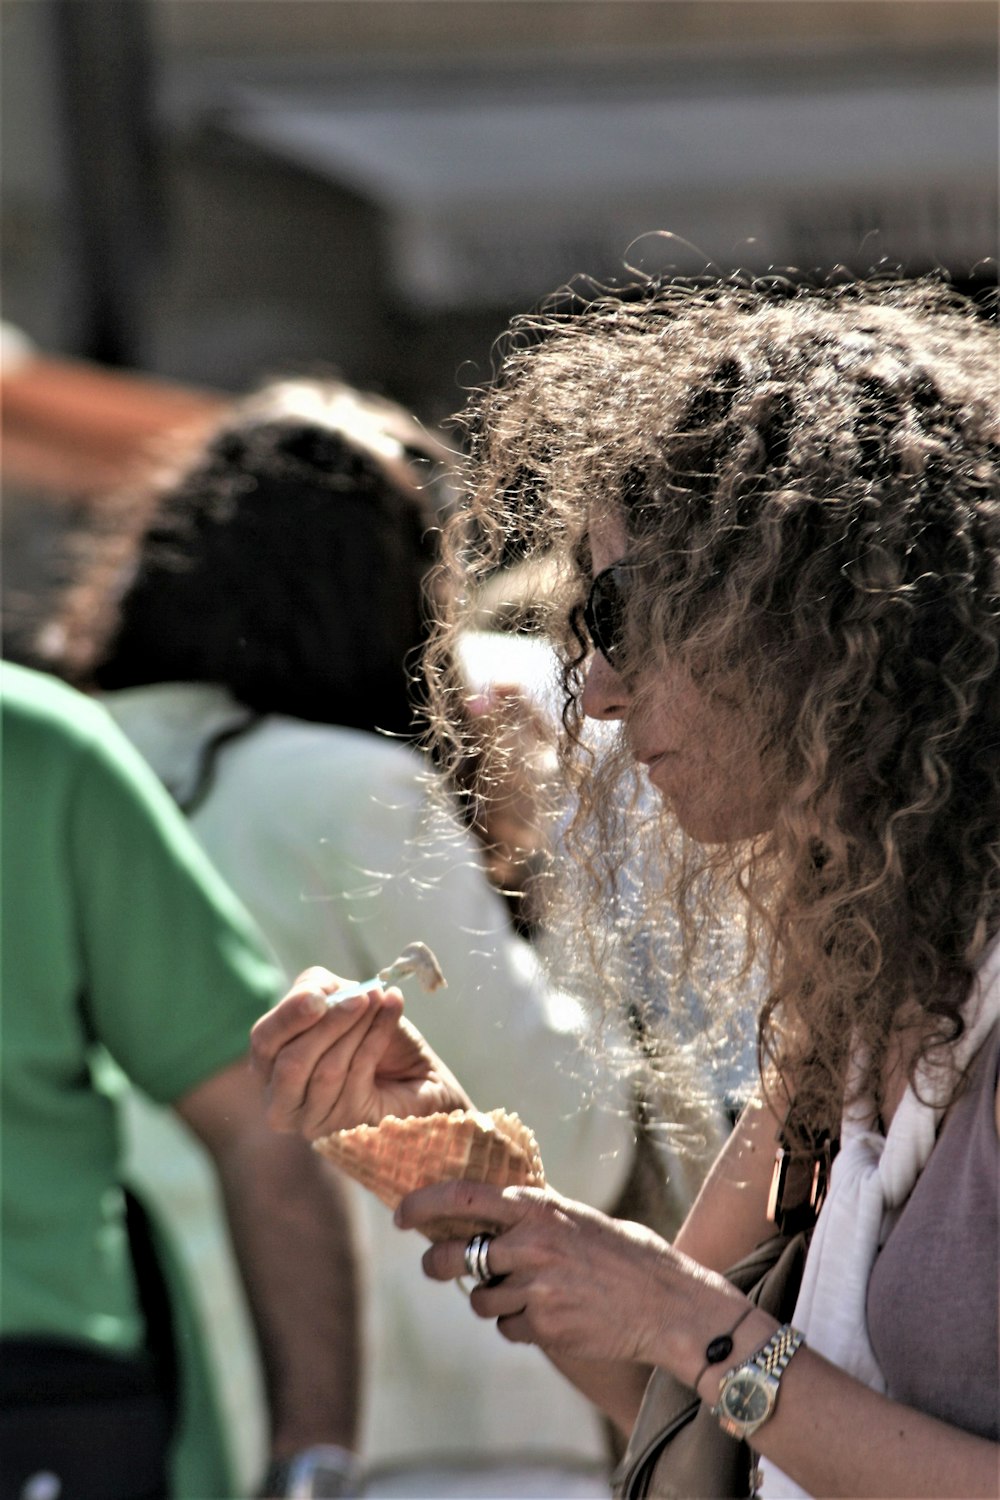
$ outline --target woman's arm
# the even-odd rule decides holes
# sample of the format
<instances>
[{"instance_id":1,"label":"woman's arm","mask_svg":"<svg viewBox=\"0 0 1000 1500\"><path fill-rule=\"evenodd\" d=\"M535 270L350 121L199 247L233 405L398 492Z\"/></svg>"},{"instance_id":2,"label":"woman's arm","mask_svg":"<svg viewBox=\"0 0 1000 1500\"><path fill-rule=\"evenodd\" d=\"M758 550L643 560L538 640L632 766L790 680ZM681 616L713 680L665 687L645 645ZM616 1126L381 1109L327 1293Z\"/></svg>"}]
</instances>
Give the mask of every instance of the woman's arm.
<instances>
[{"instance_id":1,"label":"woman's arm","mask_svg":"<svg viewBox=\"0 0 1000 1500\"><path fill-rule=\"evenodd\" d=\"M776 1231L766 1216L780 1123L769 1105L759 1098L747 1105L717 1158L673 1242L676 1248L709 1270L724 1272Z\"/></svg>"},{"instance_id":2,"label":"woman's arm","mask_svg":"<svg viewBox=\"0 0 1000 1500\"><path fill-rule=\"evenodd\" d=\"M794 1357L782 1379L780 1399L774 1415L752 1438L752 1445L793 1479L811 1495L827 1497L896 1497L901 1500L996 1500L1000 1484L1000 1445L967 1433L871 1390L804 1346ZM705 1377L698 1389L704 1399L716 1398L718 1375ZM755 1313L757 1343L737 1350L733 1360L752 1352L768 1335L759 1336L764 1315Z\"/></svg>"},{"instance_id":3,"label":"woman's arm","mask_svg":"<svg viewBox=\"0 0 1000 1500\"><path fill-rule=\"evenodd\" d=\"M560 1355L548 1349L541 1349L552 1365L580 1391L598 1410L606 1415L626 1441L632 1432L653 1367L638 1361L604 1361L575 1359Z\"/></svg>"},{"instance_id":4,"label":"woman's arm","mask_svg":"<svg viewBox=\"0 0 1000 1500\"><path fill-rule=\"evenodd\" d=\"M756 1100L744 1110L735 1129L713 1165L673 1244L676 1248L709 1270L724 1271L775 1231L765 1215L775 1153L778 1122L770 1107ZM652 1368L648 1363L574 1360L546 1348L549 1359L589 1399L610 1417L626 1437L632 1430Z\"/></svg>"},{"instance_id":5,"label":"woman's arm","mask_svg":"<svg viewBox=\"0 0 1000 1500\"><path fill-rule=\"evenodd\" d=\"M443 1215L496 1223L499 1231L489 1249L489 1267L499 1283L474 1288L471 1301L477 1316L497 1319L500 1332L513 1341L538 1343L558 1360L600 1362L609 1377L621 1363L665 1368L709 1402L716 1400L721 1374L759 1349L777 1328L775 1319L756 1307L740 1320L726 1365L702 1374L708 1342L732 1329L748 1308L746 1299L720 1275L708 1270L640 1226L616 1221L543 1189L493 1189L460 1181L420 1190L402 1201L395 1218L408 1229ZM776 1415L751 1439L754 1446L811 1494L829 1497L995 1497L1000 1447L876 1394L805 1347L794 1356L783 1379ZM425 1271L435 1279L451 1279L465 1271L461 1240L434 1244L424 1254Z\"/></svg>"},{"instance_id":6,"label":"woman's arm","mask_svg":"<svg viewBox=\"0 0 1000 1500\"><path fill-rule=\"evenodd\" d=\"M284 1131L299 1131L312 1138L331 1130L376 1122L386 1113L411 1114L469 1106L468 1097L417 1031L404 1021L399 993L391 991L327 1007L341 980L317 967L303 973L283 1000L253 1027L252 1040L254 1064L266 1087L271 1127ZM774 1153L775 1117L762 1105L748 1107L719 1158L678 1236L678 1245L695 1260L701 1256L712 1269L724 1269L767 1235L764 1211ZM579 1359L563 1349L545 1348L553 1363L625 1432L631 1431L651 1367L644 1361Z\"/></svg>"},{"instance_id":7,"label":"woman's arm","mask_svg":"<svg viewBox=\"0 0 1000 1500\"><path fill-rule=\"evenodd\" d=\"M242 1060L215 1074L175 1102L175 1109L210 1152L218 1175L234 1249L260 1344L271 1419L271 1457L279 1460L317 1443L331 1443L352 1451L358 1446L360 1373L363 1366L352 1206L343 1182L304 1141L270 1131L263 1121L259 1084Z\"/></svg>"}]
</instances>

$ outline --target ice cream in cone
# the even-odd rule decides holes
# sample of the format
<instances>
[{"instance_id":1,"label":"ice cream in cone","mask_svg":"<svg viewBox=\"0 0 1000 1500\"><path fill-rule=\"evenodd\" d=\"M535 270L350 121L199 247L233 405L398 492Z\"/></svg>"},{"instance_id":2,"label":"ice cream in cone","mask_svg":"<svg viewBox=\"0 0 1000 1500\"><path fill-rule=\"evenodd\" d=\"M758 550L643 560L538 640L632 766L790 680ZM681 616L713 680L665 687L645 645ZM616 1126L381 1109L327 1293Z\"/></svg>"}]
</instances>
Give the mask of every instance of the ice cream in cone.
<instances>
[{"instance_id":1,"label":"ice cream in cone","mask_svg":"<svg viewBox=\"0 0 1000 1500\"><path fill-rule=\"evenodd\" d=\"M536 1138L517 1116L498 1109L487 1113L465 1110L406 1118L387 1116L376 1126L363 1125L316 1139L313 1147L392 1208L411 1190L446 1180L462 1179L501 1186L519 1185L542 1186L546 1181ZM432 1240L467 1237L491 1225L441 1219L428 1231Z\"/></svg>"}]
</instances>

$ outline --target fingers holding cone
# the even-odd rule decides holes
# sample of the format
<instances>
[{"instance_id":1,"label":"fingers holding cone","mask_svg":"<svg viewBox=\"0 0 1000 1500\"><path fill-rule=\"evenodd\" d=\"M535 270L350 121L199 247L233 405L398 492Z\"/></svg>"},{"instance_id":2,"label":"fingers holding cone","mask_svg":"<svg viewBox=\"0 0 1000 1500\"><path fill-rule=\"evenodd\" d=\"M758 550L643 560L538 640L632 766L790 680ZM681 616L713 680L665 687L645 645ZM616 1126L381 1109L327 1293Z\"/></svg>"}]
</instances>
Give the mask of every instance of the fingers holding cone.
<instances>
[{"instance_id":1,"label":"fingers holding cone","mask_svg":"<svg viewBox=\"0 0 1000 1500\"><path fill-rule=\"evenodd\" d=\"M510 1186L543 1186L546 1180L536 1138L517 1116L498 1109L488 1113L471 1110L454 1111L404 1119L388 1116L378 1125L337 1132L314 1141L315 1148L393 1209L412 1191L438 1182L459 1181L490 1184L498 1189ZM464 1217L443 1216L420 1226L432 1241L469 1236L476 1225Z\"/></svg>"}]
</instances>

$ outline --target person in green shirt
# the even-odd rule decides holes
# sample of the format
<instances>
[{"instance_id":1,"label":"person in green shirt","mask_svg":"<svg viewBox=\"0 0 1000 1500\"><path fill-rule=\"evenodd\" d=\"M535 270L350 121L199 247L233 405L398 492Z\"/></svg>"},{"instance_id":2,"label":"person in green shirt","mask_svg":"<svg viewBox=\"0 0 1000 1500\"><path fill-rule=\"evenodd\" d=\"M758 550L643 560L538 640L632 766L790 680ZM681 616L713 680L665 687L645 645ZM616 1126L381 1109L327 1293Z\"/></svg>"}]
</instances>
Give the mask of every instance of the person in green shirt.
<instances>
[{"instance_id":1,"label":"person in green shirt","mask_svg":"<svg viewBox=\"0 0 1000 1500\"><path fill-rule=\"evenodd\" d=\"M176 1301L175 1267L141 1273L150 1226L124 1192L115 1079L124 1076L157 1103L171 1105L206 1147L215 1165L268 1376L274 1477L263 1493L284 1493L277 1472L295 1454L320 1444L341 1450L346 1477L356 1436L359 1351L351 1215L341 1184L304 1144L268 1131L247 1057L247 1028L275 1001L284 983L248 916L197 845L172 800L100 706L43 674L2 664L2 1068L0 1352L1 1500L40 1493L78 1500L131 1500L162 1495L231 1496L233 1482L213 1417L210 1392L194 1384L198 1363L194 1326ZM174 1297L170 1336L157 1334L157 1305Z\"/></svg>"}]
</instances>

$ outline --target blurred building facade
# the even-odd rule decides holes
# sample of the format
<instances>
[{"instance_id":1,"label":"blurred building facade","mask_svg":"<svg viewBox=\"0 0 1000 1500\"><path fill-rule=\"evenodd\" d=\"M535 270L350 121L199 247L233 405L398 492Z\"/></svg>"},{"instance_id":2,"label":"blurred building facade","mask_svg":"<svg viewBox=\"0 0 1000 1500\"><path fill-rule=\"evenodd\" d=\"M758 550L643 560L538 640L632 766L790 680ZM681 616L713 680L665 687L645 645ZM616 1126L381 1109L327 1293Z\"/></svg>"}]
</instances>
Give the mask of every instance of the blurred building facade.
<instances>
[{"instance_id":1,"label":"blurred building facade","mask_svg":"<svg viewBox=\"0 0 1000 1500\"><path fill-rule=\"evenodd\" d=\"M508 319L582 272L608 282L667 268L847 266L860 272L884 261L915 271L939 264L963 284L989 278L997 239L997 12L992 0L487 0L3 0L3 313L48 348L236 391L271 371L328 365L436 420L461 406L463 388L488 376L491 344Z\"/></svg>"}]
</instances>

